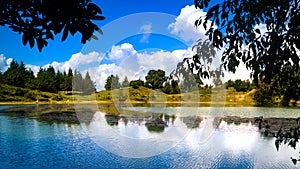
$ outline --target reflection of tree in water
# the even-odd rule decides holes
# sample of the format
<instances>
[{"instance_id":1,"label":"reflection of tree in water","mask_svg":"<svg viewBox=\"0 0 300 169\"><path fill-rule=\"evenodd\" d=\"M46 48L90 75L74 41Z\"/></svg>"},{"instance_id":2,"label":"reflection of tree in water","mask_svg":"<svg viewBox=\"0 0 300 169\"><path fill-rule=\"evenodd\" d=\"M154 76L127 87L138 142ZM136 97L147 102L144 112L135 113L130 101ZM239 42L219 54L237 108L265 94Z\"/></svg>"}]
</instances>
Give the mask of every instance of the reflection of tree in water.
<instances>
[{"instance_id":1,"label":"reflection of tree in water","mask_svg":"<svg viewBox=\"0 0 300 169\"><path fill-rule=\"evenodd\" d=\"M120 118L120 121L123 121L126 127L128 123L128 118L124 116Z\"/></svg>"},{"instance_id":2,"label":"reflection of tree in water","mask_svg":"<svg viewBox=\"0 0 300 169\"><path fill-rule=\"evenodd\" d=\"M218 117L214 119L213 126L217 129L221 123L223 121L227 123L227 125L231 125L233 124L235 125L248 124L250 121L253 125L254 121L254 118L243 118L235 116L227 116L225 117Z\"/></svg>"},{"instance_id":3,"label":"reflection of tree in water","mask_svg":"<svg viewBox=\"0 0 300 169\"><path fill-rule=\"evenodd\" d=\"M215 129L219 128L220 125L222 121L220 118L221 117L215 117L213 121L213 124L212 124Z\"/></svg>"},{"instance_id":4,"label":"reflection of tree in water","mask_svg":"<svg viewBox=\"0 0 300 169\"><path fill-rule=\"evenodd\" d=\"M106 114L105 117L107 124L109 124L111 126L118 126L120 117L118 116L120 115L112 115Z\"/></svg>"},{"instance_id":5,"label":"reflection of tree in water","mask_svg":"<svg viewBox=\"0 0 300 169\"><path fill-rule=\"evenodd\" d=\"M87 123L91 122L94 117L95 111L87 108L79 108L81 109L76 108L76 112L78 120L82 123Z\"/></svg>"},{"instance_id":6,"label":"reflection of tree in water","mask_svg":"<svg viewBox=\"0 0 300 169\"><path fill-rule=\"evenodd\" d=\"M149 117L148 118L151 116L126 116L126 118L127 118L129 122L136 124L141 125L145 122L145 118Z\"/></svg>"},{"instance_id":7,"label":"reflection of tree in water","mask_svg":"<svg viewBox=\"0 0 300 169\"><path fill-rule=\"evenodd\" d=\"M81 122L86 123L91 122L97 109L94 108L87 105L82 105L79 107L74 107L74 105L54 104L47 104L43 105L39 105L23 106L18 107L18 106L5 109L1 110L2 113L9 113L9 115L16 116L24 116L34 118L42 121L46 121L51 123L54 122L58 122L77 123Z\"/></svg>"},{"instance_id":8,"label":"reflection of tree in water","mask_svg":"<svg viewBox=\"0 0 300 169\"><path fill-rule=\"evenodd\" d=\"M186 116L188 117L181 117L182 121L187 127L187 128L191 129L196 128L198 128L200 124L203 119L202 117Z\"/></svg>"},{"instance_id":9,"label":"reflection of tree in water","mask_svg":"<svg viewBox=\"0 0 300 169\"><path fill-rule=\"evenodd\" d=\"M169 126L170 123L170 121L173 126L174 124L174 122L176 118L174 114L172 115L164 114L165 123L166 121Z\"/></svg>"},{"instance_id":10,"label":"reflection of tree in water","mask_svg":"<svg viewBox=\"0 0 300 169\"><path fill-rule=\"evenodd\" d=\"M175 115L157 114L152 114L151 116L147 115L141 116L120 115L110 114L105 114L105 119L108 125L113 126L118 126L120 121L121 122L122 122L127 126L129 122L132 123L140 125L146 124L145 125L150 132L163 132L166 126L167 128L169 124L174 124L175 119L176 119Z\"/></svg>"},{"instance_id":11,"label":"reflection of tree in water","mask_svg":"<svg viewBox=\"0 0 300 169\"><path fill-rule=\"evenodd\" d=\"M244 118L234 116L230 116L226 117L219 117L214 119L213 126L217 129L222 121L227 122L227 126L232 124L237 125L245 124L249 123L257 127L259 132L262 133L263 136L268 139L276 137L275 143L274 143L277 150L278 151L281 144L286 144L291 147L295 149L298 142L300 138L300 117L296 118L277 118L273 117L269 118L263 118L263 116L251 118ZM299 160L300 162L300 158L297 158L291 157L291 159L294 165L296 165Z\"/></svg>"},{"instance_id":12,"label":"reflection of tree in water","mask_svg":"<svg viewBox=\"0 0 300 169\"><path fill-rule=\"evenodd\" d=\"M168 126L166 121L163 121L162 117L163 117L162 115L158 117L154 117L149 120L147 120L147 122L145 124L146 128L147 126L148 131L153 132L151 131L156 132L163 132L165 127L167 127Z\"/></svg>"}]
</instances>

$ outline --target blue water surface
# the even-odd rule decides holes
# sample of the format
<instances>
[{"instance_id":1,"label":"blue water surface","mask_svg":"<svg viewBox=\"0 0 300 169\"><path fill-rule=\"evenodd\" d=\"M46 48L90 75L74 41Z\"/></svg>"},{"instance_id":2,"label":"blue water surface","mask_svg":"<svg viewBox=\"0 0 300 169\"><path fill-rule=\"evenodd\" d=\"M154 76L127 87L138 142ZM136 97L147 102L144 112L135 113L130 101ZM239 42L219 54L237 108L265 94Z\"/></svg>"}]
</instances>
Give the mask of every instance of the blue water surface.
<instances>
[{"instance_id":1,"label":"blue water surface","mask_svg":"<svg viewBox=\"0 0 300 169\"><path fill-rule=\"evenodd\" d=\"M254 132L247 135L255 142L250 149L248 144L235 146L238 142L230 144L230 139L241 139L243 132L229 131L225 128L215 133L208 142L198 145L188 138L182 143L163 153L155 156L143 158L128 158L117 155L105 150L95 143L90 138L79 124L72 124L53 122L55 123L42 122L35 119L20 117L15 117L0 115L0 164L1 168L99 168L295 168L299 167L292 164L289 157L293 155L298 155L298 152L292 151L290 148L282 146L281 152L277 152L274 145L274 139L266 139L261 137L259 133Z\"/></svg>"}]
</instances>

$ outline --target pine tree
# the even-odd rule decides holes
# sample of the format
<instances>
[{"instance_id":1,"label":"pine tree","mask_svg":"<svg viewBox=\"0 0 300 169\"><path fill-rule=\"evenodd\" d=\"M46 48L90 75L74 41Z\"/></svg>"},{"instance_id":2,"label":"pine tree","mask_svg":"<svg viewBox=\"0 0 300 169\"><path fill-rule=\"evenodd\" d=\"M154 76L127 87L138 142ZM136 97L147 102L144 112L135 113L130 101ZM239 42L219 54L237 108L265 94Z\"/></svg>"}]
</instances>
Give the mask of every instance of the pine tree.
<instances>
[{"instance_id":1,"label":"pine tree","mask_svg":"<svg viewBox=\"0 0 300 169\"><path fill-rule=\"evenodd\" d=\"M57 80L55 69L51 66L50 66L46 69L40 68L40 69L37 75L37 81L38 89L42 91L53 92L57 92L58 90L57 83L58 85L58 78Z\"/></svg>"},{"instance_id":2,"label":"pine tree","mask_svg":"<svg viewBox=\"0 0 300 169\"><path fill-rule=\"evenodd\" d=\"M72 69L69 69L68 74L64 71L63 74L63 79L60 85L60 90L65 91L71 91L72 89L72 84L73 76ZM69 75L70 73L70 77Z\"/></svg>"},{"instance_id":3,"label":"pine tree","mask_svg":"<svg viewBox=\"0 0 300 169\"><path fill-rule=\"evenodd\" d=\"M105 88L106 90L117 89L121 87L119 80L119 76L118 75L114 76L115 75L110 75L107 79L105 84Z\"/></svg>"},{"instance_id":4,"label":"pine tree","mask_svg":"<svg viewBox=\"0 0 300 169\"><path fill-rule=\"evenodd\" d=\"M129 86L129 82L127 76L125 76L124 81L122 83L122 87L128 87Z\"/></svg>"},{"instance_id":5,"label":"pine tree","mask_svg":"<svg viewBox=\"0 0 300 169\"><path fill-rule=\"evenodd\" d=\"M112 88L112 81L114 77L114 75L112 75L108 76L108 77L105 84L105 89L107 90L111 90Z\"/></svg>"},{"instance_id":6,"label":"pine tree","mask_svg":"<svg viewBox=\"0 0 300 169\"><path fill-rule=\"evenodd\" d=\"M95 85L93 81L92 81L90 76L89 73L90 72L87 72L84 79L84 89L83 93L86 94L91 94L95 92Z\"/></svg>"},{"instance_id":7,"label":"pine tree","mask_svg":"<svg viewBox=\"0 0 300 169\"><path fill-rule=\"evenodd\" d=\"M68 73L68 77L73 77L73 72L71 68L69 68Z\"/></svg>"},{"instance_id":8,"label":"pine tree","mask_svg":"<svg viewBox=\"0 0 300 169\"><path fill-rule=\"evenodd\" d=\"M21 76L19 72L19 65L16 61L12 60L11 64L10 62L10 67L4 72L3 77L3 81L4 83L9 85L16 86L20 87L20 82L22 81Z\"/></svg>"},{"instance_id":9,"label":"pine tree","mask_svg":"<svg viewBox=\"0 0 300 169\"><path fill-rule=\"evenodd\" d=\"M82 77L81 73L75 70L73 81L73 91L83 92L84 86L83 78Z\"/></svg>"}]
</instances>

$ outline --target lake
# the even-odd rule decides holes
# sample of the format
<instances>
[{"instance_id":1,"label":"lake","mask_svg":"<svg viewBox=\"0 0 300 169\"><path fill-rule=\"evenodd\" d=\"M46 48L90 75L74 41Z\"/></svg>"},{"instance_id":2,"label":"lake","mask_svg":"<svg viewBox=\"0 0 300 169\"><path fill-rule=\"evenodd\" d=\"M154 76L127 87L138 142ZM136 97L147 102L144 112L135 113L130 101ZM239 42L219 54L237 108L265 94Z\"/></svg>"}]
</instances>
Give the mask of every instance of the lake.
<instances>
[{"instance_id":1,"label":"lake","mask_svg":"<svg viewBox=\"0 0 300 169\"><path fill-rule=\"evenodd\" d=\"M0 106L0 154L0 168L133 168L298 168L300 164L294 165L290 157L299 157L299 145L296 150L285 145L280 146L279 151L275 150L274 137L264 135L254 122L254 117L263 116L270 124L280 119L280 123L284 123L284 119L300 117L299 108L271 108L249 107L124 107L120 114L111 113L108 105L96 110L79 106L81 109L75 109L81 123L71 122L62 122L58 120L53 120L52 116L32 116L26 115L26 111L35 112L46 111L50 107L36 106L20 106L16 112L10 113L2 111L16 106ZM85 112L89 112L89 118L82 118ZM67 109L61 107L53 109Z\"/></svg>"}]
</instances>

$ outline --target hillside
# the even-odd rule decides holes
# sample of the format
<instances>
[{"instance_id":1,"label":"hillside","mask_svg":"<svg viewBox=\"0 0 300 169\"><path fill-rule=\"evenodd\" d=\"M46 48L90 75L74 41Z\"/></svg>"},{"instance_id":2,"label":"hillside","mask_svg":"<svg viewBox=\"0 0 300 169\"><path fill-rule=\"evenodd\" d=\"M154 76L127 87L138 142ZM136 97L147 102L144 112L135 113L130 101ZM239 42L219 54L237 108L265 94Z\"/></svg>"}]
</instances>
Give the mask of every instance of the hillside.
<instances>
[{"instance_id":1,"label":"hillside","mask_svg":"<svg viewBox=\"0 0 300 169\"><path fill-rule=\"evenodd\" d=\"M47 103L60 104L73 103L73 99L78 103L87 103L92 101L96 101L99 103L126 102L135 103L180 103L200 103L201 105L208 106L212 104L221 105L256 105L253 99L254 91L246 92L237 92L233 89L224 90L220 88L211 90L212 89L202 89L197 92L193 92L178 94L165 94L159 90L152 90L148 88L144 87L139 87L137 90L131 87L120 89L109 90L105 90L89 95L81 95L78 93L75 95L71 95L73 92L61 91L57 93L43 92L36 90L32 90L8 85L0 84L0 102L5 103L28 103L32 104L39 103Z\"/></svg>"},{"instance_id":2,"label":"hillside","mask_svg":"<svg viewBox=\"0 0 300 169\"><path fill-rule=\"evenodd\" d=\"M0 84L0 102L28 102L26 103L33 102L44 102L55 103L55 102L71 100L73 99L72 95L71 95L67 92L49 93L51 92L42 92L37 90L33 90L19 87L9 86L11 85Z\"/></svg>"},{"instance_id":3,"label":"hillside","mask_svg":"<svg viewBox=\"0 0 300 169\"><path fill-rule=\"evenodd\" d=\"M253 99L254 94L255 90L247 92L238 92L234 90L236 89L231 88L226 90L222 88L212 89L200 89L199 91L177 94L165 94L159 90L152 90L148 88L144 87L140 87L137 89L130 87L129 88L117 89L106 91L108 90L101 91L96 94L97 101L101 101L110 100L116 102L122 102L145 103L199 103L202 105L206 105L208 106L212 104L224 105L255 105L255 101Z\"/></svg>"}]
</instances>

